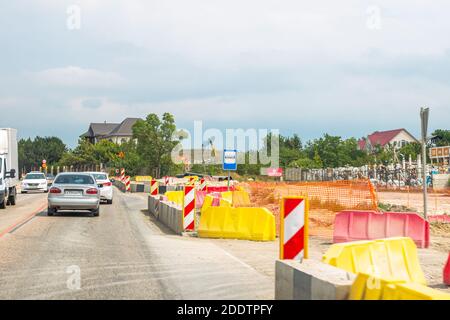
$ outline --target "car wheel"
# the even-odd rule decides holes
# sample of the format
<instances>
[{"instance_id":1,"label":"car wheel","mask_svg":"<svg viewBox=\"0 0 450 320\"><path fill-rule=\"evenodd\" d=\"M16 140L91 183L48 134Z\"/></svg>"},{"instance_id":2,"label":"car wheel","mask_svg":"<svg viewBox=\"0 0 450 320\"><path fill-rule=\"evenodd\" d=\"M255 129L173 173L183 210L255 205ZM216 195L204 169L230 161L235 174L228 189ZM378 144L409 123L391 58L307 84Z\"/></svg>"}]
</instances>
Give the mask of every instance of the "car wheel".
<instances>
[{"instance_id":1,"label":"car wheel","mask_svg":"<svg viewBox=\"0 0 450 320\"><path fill-rule=\"evenodd\" d=\"M92 211L92 215L95 217L98 217L100 213L100 207L98 208L97 209Z\"/></svg>"},{"instance_id":2,"label":"car wheel","mask_svg":"<svg viewBox=\"0 0 450 320\"><path fill-rule=\"evenodd\" d=\"M112 204L113 203L113 199L111 199L109 200L108 198L107 203L108 204Z\"/></svg>"},{"instance_id":3,"label":"car wheel","mask_svg":"<svg viewBox=\"0 0 450 320\"><path fill-rule=\"evenodd\" d=\"M0 209L6 209L6 200L5 200L1 202L0 205Z\"/></svg>"},{"instance_id":4,"label":"car wheel","mask_svg":"<svg viewBox=\"0 0 450 320\"><path fill-rule=\"evenodd\" d=\"M50 216L54 216L52 215L56 214L56 209L48 207L47 215Z\"/></svg>"},{"instance_id":5,"label":"car wheel","mask_svg":"<svg viewBox=\"0 0 450 320\"><path fill-rule=\"evenodd\" d=\"M48 190L44 190L44 193L48 193Z\"/></svg>"},{"instance_id":6,"label":"car wheel","mask_svg":"<svg viewBox=\"0 0 450 320\"><path fill-rule=\"evenodd\" d=\"M28 192L26 191L21 191L21 194L26 194Z\"/></svg>"},{"instance_id":7,"label":"car wheel","mask_svg":"<svg viewBox=\"0 0 450 320\"><path fill-rule=\"evenodd\" d=\"M9 202L10 205L15 206L16 204L16 196L14 193L14 195L10 197Z\"/></svg>"}]
</instances>

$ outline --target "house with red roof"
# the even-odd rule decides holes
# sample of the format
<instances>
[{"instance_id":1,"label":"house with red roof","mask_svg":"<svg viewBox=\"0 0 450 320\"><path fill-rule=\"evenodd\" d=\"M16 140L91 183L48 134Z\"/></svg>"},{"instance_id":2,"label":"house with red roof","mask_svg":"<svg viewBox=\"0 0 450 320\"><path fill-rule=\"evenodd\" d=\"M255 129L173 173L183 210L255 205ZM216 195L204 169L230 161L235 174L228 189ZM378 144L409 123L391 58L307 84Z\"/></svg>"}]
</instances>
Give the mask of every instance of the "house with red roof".
<instances>
[{"instance_id":1,"label":"house with red roof","mask_svg":"<svg viewBox=\"0 0 450 320\"><path fill-rule=\"evenodd\" d=\"M406 129L402 128L403 129L398 129L386 131L377 131L371 134L366 137L360 139L358 142L359 149L362 150L371 151L374 147L378 145L384 148L387 147L392 147L398 149L409 143L419 142L413 135L409 133Z\"/></svg>"}]
</instances>

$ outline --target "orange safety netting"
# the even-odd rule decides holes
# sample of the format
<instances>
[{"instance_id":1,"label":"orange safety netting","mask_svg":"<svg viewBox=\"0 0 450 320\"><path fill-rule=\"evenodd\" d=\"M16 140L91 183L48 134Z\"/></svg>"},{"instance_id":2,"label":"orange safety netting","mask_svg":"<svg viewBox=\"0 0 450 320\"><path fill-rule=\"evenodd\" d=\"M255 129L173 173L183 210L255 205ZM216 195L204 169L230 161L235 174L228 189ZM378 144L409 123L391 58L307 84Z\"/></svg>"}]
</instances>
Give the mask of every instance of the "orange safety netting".
<instances>
[{"instance_id":1,"label":"orange safety netting","mask_svg":"<svg viewBox=\"0 0 450 320\"><path fill-rule=\"evenodd\" d=\"M335 214L340 211L352 209L355 210L377 210L377 198L375 189L369 180L353 180L351 181L309 182L291 182L287 183L259 182L251 182L240 185L250 193L251 201L254 206L265 207L275 214L277 223L277 235L279 231L279 215L280 201L283 196L308 196L310 204L309 220L310 226L309 230L311 235L322 236L328 238L332 238Z\"/></svg>"}]
</instances>

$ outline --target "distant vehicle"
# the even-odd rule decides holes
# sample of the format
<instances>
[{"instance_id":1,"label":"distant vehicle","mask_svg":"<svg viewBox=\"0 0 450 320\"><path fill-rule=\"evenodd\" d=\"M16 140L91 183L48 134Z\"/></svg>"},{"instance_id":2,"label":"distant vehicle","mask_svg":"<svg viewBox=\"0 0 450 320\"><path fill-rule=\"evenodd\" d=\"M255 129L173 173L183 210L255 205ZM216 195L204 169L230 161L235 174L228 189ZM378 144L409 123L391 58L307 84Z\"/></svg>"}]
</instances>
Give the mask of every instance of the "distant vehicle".
<instances>
[{"instance_id":1,"label":"distant vehicle","mask_svg":"<svg viewBox=\"0 0 450 320\"><path fill-rule=\"evenodd\" d=\"M112 182L109 178L107 173L101 172L87 172L90 174L95 178L99 188L100 192L100 199L106 201L108 205L113 203L113 191Z\"/></svg>"},{"instance_id":2,"label":"distant vehicle","mask_svg":"<svg viewBox=\"0 0 450 320\"><path fill-rule=\"evenodd\" d=\"M54 183L53 182L55 177L53 174L48 174L46 175L47 185L50 186Z\"/></svg>"},{"instance_id":3,"label":"distant vehicle","mask_svg":"<svg viewBox=\"0 0 450 320\"><path fill-rule=\"evenodd\" d=\"M17 186L19 185L19 180L16 175L18 171L18 154L17 131L16 129L9 128L0 129L0 209L5 209L7 205L16 205Z\"/></svg>"},{"instance_id":4,"label":"distant vehicle","mask_svg":"<svg viewBox=\"0 0 450 320\"><path fill-rule=\"evenodd\" d=\"M27 174L26 175L22 181L21 188L21 193L26 193L30 191L42 191L45 193L49 192L48 191L48 185L46 177L44 173L38 172L31 172Z\"/></svg>"},{"instance_id":5,"label":"distant vehicle","mask_svg":"<svg viewBox=\"0 0 450 320\"><path fill-rule=\"evenodd\" d=\"M89 210L93 216L99 216L100 210L100 191L94 177L88 173L59 173L56 177L52 186L49 191L48 200L48 216L52 216L60 210Z\"/></svg>"}]
</instances>

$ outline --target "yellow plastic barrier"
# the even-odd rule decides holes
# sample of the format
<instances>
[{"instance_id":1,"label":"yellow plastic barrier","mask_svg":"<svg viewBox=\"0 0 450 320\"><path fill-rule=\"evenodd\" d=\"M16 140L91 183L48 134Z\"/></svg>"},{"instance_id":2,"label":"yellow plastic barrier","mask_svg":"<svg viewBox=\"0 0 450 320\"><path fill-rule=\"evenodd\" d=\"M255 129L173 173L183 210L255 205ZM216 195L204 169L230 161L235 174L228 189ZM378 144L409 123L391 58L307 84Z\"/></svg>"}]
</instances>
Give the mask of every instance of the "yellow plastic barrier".
<instances>
[{"instance_id":1,"label":"yellow plastic barrier","mask_svg":"<svg viewBox=\"0 0 450 320\"><path fill-rule=\"evenodd\" d=\"M391 238L371 241L361 241L336 244L332 245L323 257L323 262L356 274L363 273L386 279L391 279L398 281L412 282L426 285L426 280L420 266L417 253L417 249L412 239L408 238Z\"/></svg>"},{"instance_id":2,"label":"yellow plastic barrier","mask_svg":"<svg viewBox=\"0 0 450 320\"><path fill-rule=\"evenodd\" d=\"M236 191L232 192L232 200L233 206L237 207L241 207L250 206L251 202L250 203L250 198L249 194L245 191Z\"/></svg>"},{"instance_id":3,"label":"yellow plastic barrier","mask_svg":"<svg viewBox=\"0 0 450 320\"><path fill-rule=\"evenodd\" d=\"M221 207L210 207L201 213L200 224L198 231L198 236L204 238L222 238L248 240L261 241L271 241L275 240L275 217L271 212L264 208L243 208Z\"/></svg>"},{"instance_id":4,"label":"yellow plastic barrier","mask_svg":"<svg viewBox=\"0 0 450 320\"><path fill-rule=\"evenodd\" d=\"M147 182L152 181L152 177L150 176L136 176L135 179L136 182Z\"/></svg>"},{"instance_id":5,"label":"yellow plastic barrier","mask_svg":"<svg viewBox=\"0 0 450 320\"><path fill-rule=\"evenodd\" d=\"M229 191L225 191L227 192L221 192L221 200L225 200L229 202L231 204L233 204L233 192Z\"/></svg>"},{"instance_id":6,"label":"yellow plastic barrier","mask_svg":"<svg viewBox=\"0 0 450 320\"><path fill-rule=\"evenodd\" d=\"M210 195L206 195L204 199L204 201L201 209L201 213L203 216L203 212L205 212L210 206L211 208L214 198L214 197Z\"/></svg>"},{"instance_id":7,"label":"yellow plastic barrier","mask_svg":"<svg viewBox=\"0 0 450 320\"><path fill-rule=\"evenodd\" d=\"M349 299L352 300L450 300L450 295L441 291L430 288L421 284L413 283L406 283L402 280L384 279L367 274L359 273L352 286Z\"/></svg>"},{"instance_id":8,"label":"yellow plastic barrier","mask_svg":"<svg viewBox=\"0 0 450 320\"><path fill-rule=\"evenodd\" d=\"M222 198L220 200L220 204L218 205L226 207L231 207L233 206L232 202L226 199Z\"/></svg>"},{"instance_id":9,"label":"yellow plastic barrier","mask_svg":"<svg viewBox=\"0 0 450 320\"><path fill-rule=\"evenodd\" d=\"M183 204L183 199L184 195L183 191L169 191L165 193L165 195L169 201L173 202L180 206L184 205Z\"/></svg>"},{"instance_id":10,"label":"yellow plastic barrier","mask_svg":"<svg viewBox=\"0 0 450 320\"><path fill-rule=\"evenodd\" d=\"M352 286L349 298L349 300L381 300L383 296L387 286L406 282L401 280L385 279L364 273L359 273L356 278Z\"/></svg>"},{"instance_id":11,"label":"yellow plastic barrier","mask_svg":"<svg viewBox=\"0 0 450 320\"><path fill-rule=\"evenodd\" d=\"M402 283L404 284L390 285L386 286L382 299L385 300L450 300L450 294L416 283Z\"/></svg>"}]
</instances>

